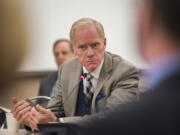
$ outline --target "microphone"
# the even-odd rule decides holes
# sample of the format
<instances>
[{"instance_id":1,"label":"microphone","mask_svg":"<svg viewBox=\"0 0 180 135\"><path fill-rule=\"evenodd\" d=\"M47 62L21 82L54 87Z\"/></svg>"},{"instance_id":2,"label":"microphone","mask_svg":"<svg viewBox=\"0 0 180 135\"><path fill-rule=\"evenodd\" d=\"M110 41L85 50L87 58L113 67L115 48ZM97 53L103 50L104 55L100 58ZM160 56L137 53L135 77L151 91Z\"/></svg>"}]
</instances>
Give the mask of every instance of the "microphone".
<instances>
[{"instance_id":1,"label":"microphone","mask_svg":"<svg viewBox=\"0 0 180 135\"><path fill-rule=\"evenodd\" d=\"M62 109L64 104L72 94L74 92L74 88L75 90L79 85L80 82L84 80L87 76L87 73L84 73L84 74L80 76L80 80L78 82L72 89L65 99L64 98L64 103L63 101L59 104L61 105L56 105L49 107L48 108L48 109L56 107L60 107L59 108L58 112L62 111L60 110L62 106Z\"/></svg>"}]
</instances>

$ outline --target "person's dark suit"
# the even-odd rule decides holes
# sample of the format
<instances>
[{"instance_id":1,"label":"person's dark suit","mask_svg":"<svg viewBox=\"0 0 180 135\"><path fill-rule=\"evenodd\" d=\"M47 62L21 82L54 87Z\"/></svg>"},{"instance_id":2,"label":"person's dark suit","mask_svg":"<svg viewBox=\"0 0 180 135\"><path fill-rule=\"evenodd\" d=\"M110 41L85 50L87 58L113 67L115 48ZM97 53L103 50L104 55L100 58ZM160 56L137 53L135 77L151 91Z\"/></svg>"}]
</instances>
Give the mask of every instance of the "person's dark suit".
<instances>
[{"instance_id":1,"label":"person's dark suit","mask_svg":"<svg viewBox=\"0 0 180 135\"><path fill-rule=\"evenodd\" d=\"M179 110L180 104L180 70L168 77L163 79L156 87L148 91L142 98L138 103L127 106L123 109L121 108L107 114L107 117L101 119L94 117L91 122L86 125L84 129L83 134L90 135L110 135L114 134L129 135L162 135L167 134L172 135L179 134L179 127L178 129L180 118L180 108Z\"/></svg>"},{"instance_id":2,"label":"person's dark suit","mask_svg":"<svg viewBox=\"0 0 180 135\"><path fill-rule=\"evenodd\" d=\"M39 95L42 96L50 96L50 95L52 91L53 87L55 84L57 80L58 75L58 71L56 71L49 73L41 82L39 91Z\"/></svg>"}]
</instances>

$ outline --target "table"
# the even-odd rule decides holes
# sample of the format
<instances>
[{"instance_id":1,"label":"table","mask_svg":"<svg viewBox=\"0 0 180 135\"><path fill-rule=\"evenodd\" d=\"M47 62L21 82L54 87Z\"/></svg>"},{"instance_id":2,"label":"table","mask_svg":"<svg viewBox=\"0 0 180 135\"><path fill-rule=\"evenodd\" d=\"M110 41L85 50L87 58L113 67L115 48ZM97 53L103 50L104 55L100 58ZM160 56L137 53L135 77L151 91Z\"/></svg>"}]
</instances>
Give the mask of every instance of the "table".
<instances>
[{"instance_id":1,"label":"table","mask_svg":"<svg viewBox=\"0 0 180 135\"><path fill-rule=\"evenodd\" d=\"M32 133L28 132L24 129L19 129L19 134L16 135L39 135L41 134L39 133ZM16 134L8 134L8 133L7 129L0 129L0 135L14 135Z\"/></svg>"}]
</instances>

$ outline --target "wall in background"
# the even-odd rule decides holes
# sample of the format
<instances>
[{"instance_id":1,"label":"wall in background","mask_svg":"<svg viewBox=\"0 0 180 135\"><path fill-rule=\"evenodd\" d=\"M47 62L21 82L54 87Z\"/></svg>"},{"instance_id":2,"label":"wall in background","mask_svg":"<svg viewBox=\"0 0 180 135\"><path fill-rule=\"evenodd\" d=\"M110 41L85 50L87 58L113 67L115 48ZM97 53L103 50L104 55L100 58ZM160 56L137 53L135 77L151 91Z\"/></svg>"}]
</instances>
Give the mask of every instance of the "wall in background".
<instances>
[{"instance_id":1,"label":"wall in background","mask_svg":"<svg viewBox=\"0 0 180 135\"><path fill-rule=\"evenodd\" d=\"M136 29L137 15L136 17L137 9L137 5L136 0L73 0L19 0L22 4L24 8L22 12L24 14L26 22L28 25L29 34L31 35L27 54L24 60L19 68L20 71L41 71L52 70L56 69L56 67L53 56L52 51L52 45L56 39L61 38L69 38L69 33L72 23L82 17L88 17L96 19L102 23L104 27L107 40L107 50L120 55L133 63L137 66L141 68L145 65L141 59L138 53L136 40L138 35Z\"/></svg>"},{"instance_id":2,"label":"wall in background","mask_svg":"<svg viewBox=\"0 0 180 135\"><path fill-rule=\"evenodd\" d=\"M5 88L4 89L2 94L1 92L0 99L0 106L7 107L5 108L9 108L11 109L13 105L12 102L12 97L17 97L17 100L25 100L26 98L33 97L38 95L39 85L40 87L40 82L42 78L42 76L37 77L39 76L34 77L30 76L29 77L25 77L20 79L18 79L14 82L10 84Z\"/></svg>"}]
</instances>

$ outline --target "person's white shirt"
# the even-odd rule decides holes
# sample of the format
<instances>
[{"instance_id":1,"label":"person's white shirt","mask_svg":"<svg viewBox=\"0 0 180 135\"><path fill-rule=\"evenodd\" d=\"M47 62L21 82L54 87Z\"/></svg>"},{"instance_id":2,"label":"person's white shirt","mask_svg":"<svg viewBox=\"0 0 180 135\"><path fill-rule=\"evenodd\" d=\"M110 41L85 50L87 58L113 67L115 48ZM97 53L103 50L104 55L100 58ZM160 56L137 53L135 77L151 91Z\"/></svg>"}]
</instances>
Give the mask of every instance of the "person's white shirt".
<instances>
[{"instance_id":1,"label":"person's white shirt","mask_svg":"<svg viewBox=\"0 0 180 135\"><path fill-rule=\"evenodd\" d=\"M100 73L102 68L103 62L104 64L104 59L103 59L98 67L92 72L88 72L86 68L83 66L83 73L90 73L93 77L91 80L91 82L93 86L93 87L95 91L98 82ZM87 79L86 78L83 80L83 84L85 88L86 87L86 83Z\"/></svg>"}]
</instances>

